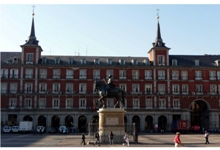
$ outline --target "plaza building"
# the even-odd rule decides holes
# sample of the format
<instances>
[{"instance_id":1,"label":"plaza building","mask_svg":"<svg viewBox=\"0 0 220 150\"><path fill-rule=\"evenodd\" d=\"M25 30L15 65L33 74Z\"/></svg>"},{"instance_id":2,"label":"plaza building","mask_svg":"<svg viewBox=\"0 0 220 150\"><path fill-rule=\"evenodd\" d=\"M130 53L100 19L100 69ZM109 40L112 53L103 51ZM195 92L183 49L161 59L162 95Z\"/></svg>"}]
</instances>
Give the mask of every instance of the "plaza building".
<instances>
[{"instance_id":1,"label":"plaza building","mask_svg":"<svg viewBox=\"0 0 220 150\"><path fill-rule=\"evenodd\" d=\"M1 52L1 125L18 125L20 121L33 121L35 129L39 124L48 128L53 127L57 128L61 125L65 125L70 128L74 126L83 132L87 131L89 122L97 123L99 119L97 111L99 106L97 100L99 97L98 93L94 88L94 79L103 79L107 80L109 75L112 75L115 86L124 90L125 108L126 112L124 118L126 124L136 123L139 132L153 131L155 126L166 131L171 131L172 120L188 120L189 126L198 125L202 128L220 128L220 55L169 55L170 48L166 46L162 39L160 29L159 19L158 17L156 39L151 48L149 47L148 55L142 57L86 56L73 55L73 56L43 55L43 49L40 45L35 35L34 18L33 13L30 36L21 47L21 52ZM106 98L105 102L106 108L112 108L116 101L112 98Z\"/></svg>"}]
</instances>

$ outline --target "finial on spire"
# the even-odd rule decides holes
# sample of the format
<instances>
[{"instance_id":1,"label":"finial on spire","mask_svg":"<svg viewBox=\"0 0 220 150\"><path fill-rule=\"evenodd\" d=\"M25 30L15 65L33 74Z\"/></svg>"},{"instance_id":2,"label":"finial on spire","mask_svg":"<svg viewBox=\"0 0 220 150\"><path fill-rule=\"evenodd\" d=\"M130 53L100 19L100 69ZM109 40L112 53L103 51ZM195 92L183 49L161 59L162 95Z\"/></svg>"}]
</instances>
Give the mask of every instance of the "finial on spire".
<instances>
[{"instance_id":1,"label":"finial on spire","mask_svg":"<svg viewBox=\"0 0 220 150\"><path fill-rule=\"evenodd\" d=\"M35 6L33 4L32 8L33 6L33 11L32 16L34 16L34 8Z\"/></svg>"},{"instance_id":2,"label":"finial on spire","mask_svg":"<svg viewBox=\"0 0 220 150\"><path fill-rule=\"evenodd\" d=\"M157 18L159 21L159 9L156 9L157 13Z\"/></svg>"}]
</instances>

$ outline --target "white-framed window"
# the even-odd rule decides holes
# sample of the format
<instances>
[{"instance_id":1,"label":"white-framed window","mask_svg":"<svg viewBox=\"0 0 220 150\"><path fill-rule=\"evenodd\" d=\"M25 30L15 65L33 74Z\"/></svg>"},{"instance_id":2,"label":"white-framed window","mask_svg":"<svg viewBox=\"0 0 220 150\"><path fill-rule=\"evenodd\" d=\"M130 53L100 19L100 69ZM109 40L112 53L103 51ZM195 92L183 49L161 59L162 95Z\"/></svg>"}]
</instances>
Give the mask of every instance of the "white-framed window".
<instances>
[{"instance_id":1,"label":"white-framed window","mask_svg":"<svg viewBox=\"0 0 220 150\"><path fill-rule=\"evenodd\" d=\"M188 71L181 71L181 76L182 80L188 80Z\"/></svg>"},{"instance_id":2,"label":"white-framed window","mask_svg":"<svg viewBox=\"0 0 220 150\"><path fill-rule=\"evenodd\" d=\"M56 98L53 99L52 108L55 109L59 109L60 107L60 99Z\"/></svg>"},{"instance_id":3,"label":"white-framed window","mask_svg":"<svg viewBox=\"0 0 220 150\"><path fill-rule=\"evenodd\" d=\"M152 94L152 84L145 84L145 94Z\"/></svg>"},{"instance_id":4,"label":"white-framed window","mask_svg":"<svg viewBox=\"0 0 220 150\"><path fill-rule=\"evenodd\" d=\"M80 79L86 79L87 77L87 70L85 69L80 69L79 72L80 73L79 76Z\"/></svg>"},{"instance_id":5,"label":"white-framed window","mask_svg":"<svg viewBox=\"0 0 220 150\"><path fill-rule=\"evenodd\" d=\"M71 98L67 98L66 101L66 109L70 109L73 108L73 99Z\"/></svg>"},{"instance_id":6,"label":"white-framed window","mask_svg":"<svg viewBox=\"0 0 220 150\"><path fill-rule=\"evenodd\" d=\"M25 71L25 78L33 78L33 69L27 68Z\"/></svg>"},{"instance_id":7,"label":"white-framed window","mask_svg":"<svg viewBox=\"0 0 220 150\"><path fill-rule=\"evenodd\" d=\"M119 64L121 65L125 65L125 60L123 59L119 59Z\"/></svg>"},{"instance_id":8,"label":"white-framed window","mask_svg":"<svg viewBox=\"0 0 220 150\"><path fill-rule=\"evenodd\" d=\"M173 70L172 73L172 80L178 80L179 78L179 72L177 70Z\"/></svg>"},{"instance_id":9,"label":"white-framed window","mask_svg":"<svg viewBox=\"0 0 220 150\"><path fill-rule=\"evenodd\" d=\"M66 93L68 94L72 94L73 92L73 84L71 83L66 83Z\"/></svg>"},{"instance_id":10,"label":"white-framed window","mask_svg":"<svg viewBox=\"0 0 220 150\"><path fill-rule=\"evenodd\" d=\"M9 101L9 108L12 109L16 108L17 104L17 99L15 98L10 98Z\"/></svg>"},{"instance_id":11,"label":"white-framed window","mask_svg":"<svg viewBox=\"0 0 220 150\"><path fill-rule=\"evenodd\" d=\"M162 109L166 108L166 100L164 99L159 99L159 108Z\"/></svg>"},{"instance_id":12,"label":"white-framed window","mask_svg":"<svg viewBox=\"0 0 220 150\"><path fill-rule=\"evenodd\" d=\"M66 79L73 79L73 70L69 69L67 69L66 72Z\"/></svg>"},{"instance_id":13,"label":"white-framed window","mask_svg":"<svg viewBox=\"0 0 220 150\"><path fill-rule=\"evenodd\" d=\"M201 85L196 85L196 94L203 94L203 86Z\"/></svg>"},{"instance_id":14,"label":"white-framed window","mask_svg":"<svg viewBox=\"0 0 220 150\"><path fill-rule=\"evenodd\" d=\"M148 65L150 65L149 60L148 58L143 60L143 64Z\"/></svg>"},{"instance_id":15,"label":"white-framed window","mask_svg":"<svg viewBox=\"0 0 220 150\"><path fill-rule=\"evenodd\" d=\"M39 93L46 93L47 89L47 83L39 83Z\"/></svg>"},{"instance_id":16,"label":"white-framed window","mask_svg":"<svg viewBox=\"0 0 220 150\"><path fill-rule=\"evenodd\" d=\"M212 80L216 80L216 71L210 71L209 74L209 79Z\"/></svg>"},{"instance_id":17,"label":"white-framed window","mask_svg":"<svg viewBox=\"0 0 220 150\"><path fill-rule=\"evenodd\" d=\"M60 78L60 69L53 69L53 78L56 79Z\"/></svg>"},{"instance_id":18,"label":"white-framed window","mask_svg":"<svg viewBox=\"0 0 220 150\"><path fill-rule=\"evenodd\" d=\"M112 59L107 59L107 63L108 65L112 65Z\"/></svg>"},{"instance_id":19,"label":"white-framed window","mask_svg":"<svg viewBox=\"0 0 220 150\"><path fill-rule=\"evenodd\" d=\"M164 56L160 55L158 55L158 65L165 65L165 61Z\"/></svg>"},{"instance_id":20,"label":"white-framed window","mask_svg":"<svg viewBox=\"0 0 220 150\"><path fill-rule=\"evenodd\" d=\"M7 83L2 82L1 85L1 93L7 93Z\"/></svg>"},{"instance_id":21,"label":"white-framed window","mask_svg":"<svg viewBox=\"0 0 220 150\"><path fill-rule=\"evenodd\" d=\"M107 108L113 108L114 106L114 99L112 98L108 98L106 102L107 102Z\"/></svg>"},{"instance_id":22,"label":"white-framed window","mask_svg":"<svg viewBox=\"0 0 220 150\"><path fill-rule=\"evenodd\" d=\"M220 71L217 71L217 79L220 80Z\"/></svg>"},{"instance_id":23,"label":"white-framed window","mask_svg":"<svg viewBox=\"0 0 220 150\"><path fill-rule=\"evenodd\" d=\"M47 69L40 69L40 79L46 79L47 77Z\"/></svg>"},{"instance_id":24,"label":"white-framed window","mask_svg":"<svg viewBox=\"0 0 220 150\"><path fill-rule=\"evenodd\" d=\"M53 93L58 93L56 94L60 93L60 84L58 83L53 83Z\"/></svg>"},{"instance_id":25,"label":"white-framed window","mask_svg":"<svg viewBox=\"0 0 220 150\"><path fill-rule=\"evenodd\" d=\"M151 80L152 78L152 71L150 70L145 70L145 79L147 80Z\"/></svg>"},{"instance_id":26,"label":"white-framed window","mask_svg":"<svg viewBox=\"0 0 220 150\"><path fill-rule=\"evenodd\" d=\"M69 64L73 64L73 58L69 58L68 61Z\"/></svg>"},{"instance_id":27,"label":"white-framed window","mask_svg":"<svg viewBox=\"0 0 220 150\"><path fill-rule=\"evenodd\" d=\"M178 99L174 99L173 102L173 108L175 109L179 109L180 107L180 100Z\"/></svg>"},{"instance_id":28,"label":"white-framed window","mask_svg":"<svg viewBox=\"0 0 220 150\"><path fill-rule=\"evenodd\" d=\"M25 83L25 93L32 93L32 88L33 90L32 86L33 88L32 83Z\"/></svg>"},{"instance_id":29,"label":"white-framed window","mask_svg":"<svg viewBox=\"0 0 220 150\"><path fill-rule=\"evenodd\" d=\"M46 98L40 98L39 101L39 108L42 109L46 108Z\"/></svg>"},{"instance_id":30,"label":"white-framed window","mask_svg":"<svg viewBox=\"0 0 220 150\"><path fill-rule=\"evenodd\" d=\"M86 64L86 58L81 58L81 64Z\"/></svg>"},{"instance_id":31,"label":"white-framed window","mask_svg":"<svg viewBox=\"0 0 220 150\"><path fill-rule=\"evenodd\" d=\"M195 80L202 80L202 71L195 71Z\"/></svg>"},{"instance_id":32,"label":"white-framed window","mask_svg":"<svg viewBox=\"0 0 220 150\"><path fill-rule=\"evenodd\" d=\"M10 69L10 78L18 78L18 69Z\"/></svg>"},{"instance_id":33,"label":"white-framed window","mask_svg":"<svg viewBox=\"0 0 220 150\"><path fill-rule=\"evenodd\" d=\"M152 109L153 106L152 99L146 99L146 109Z\"/></svg>"},{"instance_id":34,"label":"white-framed window","mask_svg":"<svg viewBox=\"0 0 220 150\"><path fill-rule=\"evenodd\" d=\"M174 94L179 94L179 85L178 84L174 84L172 85L173 93Z\"/></svg>"},{"instance_id":35,"label":"white-framed window","mask_svg":"<svg viewBox=\"0 0 220 150\"><path fill-rule=\"evenodd\" d=\"M94 64L100 64L100 60L97 58L95 59L94 60Z\"/></svg>"},{"instance_id":36,"label":"white-framed window","mask_svg":"<svg viewBox=\"0 0 220 150\"><path fill-rule=\"evenodd\" d=\"M211 84L210 87L210 94L214 94L213 95L217 94L217 85Z\"/></svg>"},{"instance_id":37,"label":"white-framed window","mask_svg":"<svg viewBox=\"0 0 220 150\"><path fill-rule=\"evenodd\" d=\"M34 59L32 58L34 58L34 54L32 53L27 53L26 56L26 64L33 64Z\"/></svg>"},{"instance_id":38,"label":"white-framed window","mask_svg":"<svg viewBox=\"0 0 220 150\"><path fill-rule=\"evenodd\" d=\"M86 99L81 99L83 98L79 99L79 109L86 109Z\"/></svg>"},{"instance_id":39,"label":"white-framed window","mask_svg":"<svg viewBox=\"0 0 220 150\"><path fill-rule=\"evenodd\" d=\"M119 79L126 79L126 70L119 70Z\"/></svg>"},{"instance_id":40,"label":"white-framed window","mask_svg":"<svg viewBox=\"0 0 220 150\"><path fill-rule=\"evenodd\" d=\"M55 58L55 64L60 64L60 58Z\"/></svg>"},{"instance_id":41,"label":"white-framed window","mask_svg":"<svg viewBox=\"0 0 220 150\"><path fill-rule=\"evenodd\" d=\"M79 86L79 93L82 94L86 94L87 90L86 91L87 87L86 83L80 83Z\"/></svg>"},{"instance_id":42,"label":"white-framed window","mask_svg":"<svg viewBox=\"0 0 220 150\"><path fill-rule=\"evenodd\" d=\"M112 74L112 78L114 78L114 74L113 70L106 70L106 78L108 78L110 74L111 76Z\"/></svg>"},{"instance_id":43,"label":"white-framed window","mask_svg":"<svg viewBox=\"0 0 220 150\"><path fill-rule=\"evenodd\" d=\"M158 94L165 94L165 84L158 84Z\"/></svg>"},{"instance_id":44,"label":"white-framed window","mask_svg":"<svg viewBox=\"0 0 220 150\"><path fill-rule=\"evenodd\" d=\"M127 84L119 84L119 86L121 89L122 90L126 93L127 91Z\"/></svg>"},{"instance_id":45,"label":"white-framed window","mask_svg":"<svg viewBox=\"0 0 220 150\"><path fill-rule=\"evenodd\" d=\"M32 107L32 99L30 98L25 98L24 107L28 109L31 109Z\"/></svg>"},{"instance_id":46,"label":"white-framed window","mask_svg":"<svg viewBox=\"0 0 220 150\"><path fill-rule=\"evenodd\" d=\"M132 70L132 79L139 79L139 70Z\"/></svg>"},{"instance_id":47,"label":"white-framed window","mask_svg":"<svg viewBox=\"0 0 220 150\"><path fill-rule=\"evenodd\" d=\"M177 60L176 59L172 59L172 66L177 66Z\"/></svg>"},{"instance_id":48,"label":"white-framed window","mask_svg":"<svg viewBox=\"0 0 220 150\"><path fill-rule=\"evenodd\" d=\"M195 60L195 66L199 66L199 60Z\"/></svg>"},{"instance_id":49,"label":"white-framed window","mask_svg":"<svg viewBox=\"0 0 220 150\"><path fill-rule=\"evenodd\" d=\"M100 70L93 70L93 78L96 79L100 79Z\"/></svg>"},{"instance_id":50,"label":"white-framed window","mask_svg":"<svg viewBox=\"0 0 220 150\"><path fill-rule=\"evenodd\" d=\"M130 94L141 94L139 86L139 84L132 84L132 93Z\"/></svg>"},{"instance_id":51,"label":"white-framed window","mask_svg":"<svg viewBox=\"0 0 220 150\"><path fill-rule=\"evenodd\" d=\"M16 83L10 83L10 93L17 93L18 84Z\"/></svg>"},{"instance_id":52,"label":"white-framed window","mask_svg":"<svg viewBox=\"0 0 220 150\"><path fill-rule=\"evenodd\" d=\"M165 79L165 71L163 70L158 70L158 79L161 80Z\"/></svg>"},{"instance_id":53,"label":"white-framed window","mask_svg":"<svg viewBox=\"0 0 220 150\"><path fill-rule=\"evenodd\" d=\"M182 94L188 94L188 85L187 84L183 84L182 87Z\"/></svg>"},{"instance_id":54,"label":"white-framed window","mask_svg":"<svg viewBox=\"0 0 220 150\"><path fill-rule=\"evenodd\" d=\"M8 78L8 69L1 69L1 78Z\"/></svg>"},{"instance_id":55,"label":"white-framed window","mask_svg":"<svg viewBox=\"0 0 220 150\"><path fill-rule=\"evenodd\" d=\"M131 61L133 65L138 65L138 60L136 59L132 59Z\"/></svg>"},{"instance_id":56,"label":"white-framed window","mask_svg":"<svg viewBox=\"0 0 220 150\"><path fill-rule=\"evenodd\" d=\"M139 109L140 107L140 100L138 99L133 99L133 109Z\"/></svg>"}]
</instances>

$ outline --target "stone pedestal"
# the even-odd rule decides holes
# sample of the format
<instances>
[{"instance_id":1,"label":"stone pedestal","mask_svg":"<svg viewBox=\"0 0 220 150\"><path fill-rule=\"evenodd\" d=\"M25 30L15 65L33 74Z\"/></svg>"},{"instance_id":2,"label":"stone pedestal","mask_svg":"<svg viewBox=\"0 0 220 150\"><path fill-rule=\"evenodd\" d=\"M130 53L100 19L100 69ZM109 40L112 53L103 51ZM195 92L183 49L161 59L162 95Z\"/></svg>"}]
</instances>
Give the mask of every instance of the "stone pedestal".
<instances>
[{"instance_id":1,"label":"stone pedestal","mask_svg":"<svg viewBox=\"0 0 220 150\"><path fill-rule=\"evenodd\" d=\"M114 139L113 140L115 144L118 143L122 143L123 141L123 137L125 133L124 118L125 112L127 112L123 109L119 108L102 108L104 109L99 109L98 114L99 112L99 131L101 143L108 143L109 141L109 137L108 137L110 132L112 131L114 135Z\"/></svg>"}]
</instances>

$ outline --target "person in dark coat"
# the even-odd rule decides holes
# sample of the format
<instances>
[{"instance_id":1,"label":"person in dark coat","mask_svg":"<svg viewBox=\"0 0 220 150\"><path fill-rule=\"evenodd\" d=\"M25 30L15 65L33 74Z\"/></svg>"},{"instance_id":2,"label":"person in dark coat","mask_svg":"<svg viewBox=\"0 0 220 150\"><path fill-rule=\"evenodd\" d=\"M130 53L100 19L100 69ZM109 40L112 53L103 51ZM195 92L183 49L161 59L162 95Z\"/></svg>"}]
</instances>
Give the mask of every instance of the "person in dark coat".
<instances>
[{"instance_id":1,"label":"person in dark coat","mask_svg":"<svg viewBox=\"0 0 220 150\"><path fill-rule=\"evenodd\" d=\"M84 144L82 145L86 145L85 140L85 136L83 132L82 135L82 140L81 145Z\"/></svg>"}]
</instances>

